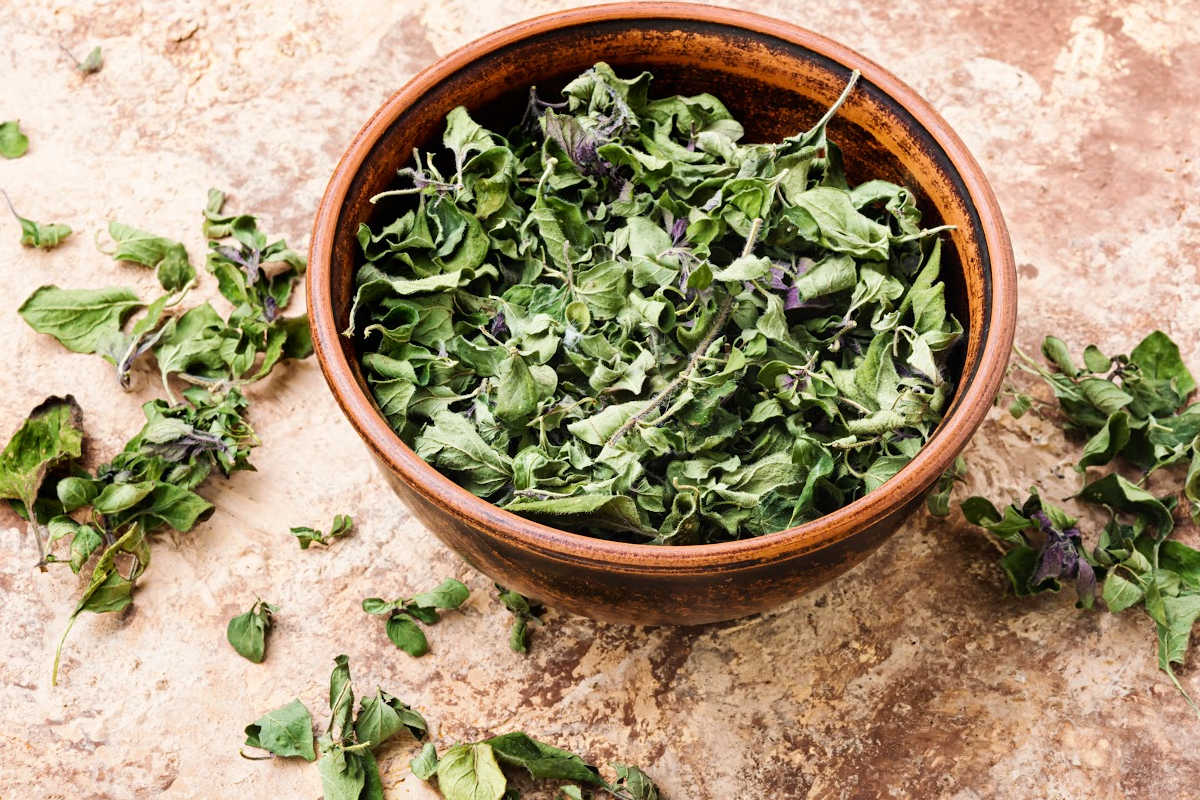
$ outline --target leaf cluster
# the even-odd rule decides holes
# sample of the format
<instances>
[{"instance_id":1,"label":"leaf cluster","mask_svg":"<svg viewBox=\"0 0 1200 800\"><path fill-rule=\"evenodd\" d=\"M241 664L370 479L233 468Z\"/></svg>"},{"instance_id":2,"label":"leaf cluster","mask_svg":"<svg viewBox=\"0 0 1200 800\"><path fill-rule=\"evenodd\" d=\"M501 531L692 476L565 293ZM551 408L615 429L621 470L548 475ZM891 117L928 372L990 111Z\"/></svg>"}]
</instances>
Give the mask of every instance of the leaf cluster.
<instances>
[{"instance_id":1,"label":"leaf cluster","mask_svg":"<svg viewBox=\"0 0 1200 800\"><path fill-rule=\"evenodd\" d=\"M451 578L445 580L433 590L416 594L410 598L387 601L377 597L370 597L362 600L362 608L368 614L386 616L386 632L389 639L400 649L414 657L422 656L428 652L429 646L424 632L418 624L433 625L440 620L439 610L456 610L469 598L469 589L461 581Z\"/></svg>"},{"instance_id":2,"label":"leaf cluster","mask_svg":"<svg viewBox=\"0 0 1200 800\"><path fill-rule=\"evenodd\" d=\"M225 195L213 189L205 213L205 234L210 237L209 270L216 276L219 291L234 307L224 320L208 301L174 314L197 277L183 244L118 222L109 223L109 233L116 244L113 259L153 268L166 293L147 304L128 288L63 289L50 285L40 287L20 306L19 313L34 330L52 336L73 352L97 354L114 365L120 386L129 388L132 367L146 354L153 356L167 396L173 398L170 381L173 375L188 383L217 387L240 386L266 377L282 359L303 359L313 352L306 314L286 318L280 312L290 299L295 282L303 273L304 263L281 239L268 245L253 216L219 217ZM232 220L223 226L212 223L213 217ZM144 313L130 324L131 318L142 308Z\"/></svg>"},{"instance_id":3,"label":"leaf cluster","mask_svg":"<svg viewBox=\"0 0 1200 800\"><path fill-rule=\"evenodd\" d=\"M40 286L18 310L34 330L51 335L73 352L99 354L115 366L120 385L128 388L131 368L146 352L154 356L168 398L144 404L145 425L110 461L90 473L81 466L83 434L79 410L72 398L51 398L35 409L9 442L0 461L0 498L8 499L28 518L37 543L40 564L67 563L76 574L92 563L91 577L76 606L63 640L80 613L120 611L130 605L135 584L150 563L150 544L155 534L168 528L184 534L213 512L213 506L195 491L214 471L227 475L250 467L248 453L259 442L246 419L247 402L240 388L267 375L282 358L303 358L312 352L305 315L286 317L279 315L304 264L280 241L267 244L254 218L244 214L216 223L224 196L213 190L205 214L205 230L214 253L227 247L254 262L235 281L220 264L211 265L223 294L236 306L225 320L206 302L176 316L173 311L197 279L182 244L113 222L108 229L115 243L114 258L154 268L166 292L147 306L129 289L64 290L54 286ZM262 655L257 638L238 637L239 652ZM173 375L188 385L178 403L169 383ZM60 540L70 556L63 559L50 551ZM265 295L254 287L271 286ZM237 245L221 243L229 235Z\"/></svg>"},{"instance_id":4,"label":"leaf cluster","mask_svg":"<svg viewBox=\"0 0 1200 800\"><path fill-rule=\"evenodd\" d=\"M601 62L566 85L560 103L546 103L532 91L525 121L506 136L479 126L462 107L448 115L440 153L417 154L414 166L400 171L404 187L376 197L384 225L358 228L361 253L350 325L374 399L390 423L421 457L477 495L527 517L597 536L663 544L692 544L764 534L820 517L878 487L911 460L937 424L953 384L946 361L962 330L946 306L937 229L921 229L916 196L901 186L877 180L849 187L838 148L824 132L835 106L809 130L774 144L742 144L742 127L713 95L649 99L649 73L626 79Z\"/></svg>"},{"instance_id":5,"label":"leaf cluster","mask_svg":"<svg viewBox=\"0 0 1200 800\"><path fill-rule=\"evenodd\" d=\"M1019 353L1019 367L1044 379L1055 395L1067 429L1088 435L1076 467L1082 475L1091 467L1125 464L1142 470L1142 481L1134 483L1115 471L1085 483L1074 499L1106 509L1110 516L1093 549L1087 550L1075 519L1043 500L1036 487L1024 503L1009 505L1002 513L986 498L971 497L961 503L966 520L986 529L1004 553L1001 564L1018 596L1058 590L1064 579L1074 580L1079 607L1092 608L1097 588L1110 613L1138 606L1155 622L1160 666L1182 692L1172 666L1183 663L1191 630L1200 614L1200 551L1168 538L1173 530L1177 496L1156 497L1140 485L1152 472L1181 462L1189 464L1182 490L1195 519L1200 511L1200 403L1185 405L1197 385L1181 358L1176 344L1159 330L1144 338L1128 355L1107 356L1095 345L1088 346L1078 367L1062 340L1048 336L1041 347L1051 369ZM1010 410L1019 417L1033 405L1032 397L1017 392Z\"/></svg>"},{"instance_id":6,"label":"leaf cluster","mask_svg":"<svg viewBox=\"0 0 1200 800\"><path fill-rule=\"evenodd\" d=\"M509 788L502 766L524 768L532 778L571 782L558 788L562 797L581 800L597 790L620 800L659 800L658 789L647 775L636 767L620 764L611 765L618 779L611 783L604 780L597 769L573 753L536 740L522 732L512 732L473 743L455 744L439 757L433 744L427 742L420 753L411 763L412 772L423 780L437 779L439 792L447 800L515 800L519 795L515 789Z\"/></svg>"},{"instance_id":7,"label":"leaf cluster","mask_svg":"<svg viewBox=\"0 0 1200 800\"><path fill-rule=\"evenodd\" d=\"M314 543L326 547L331 545L333 541L349 534L353 528L353 520L348 514L337 514L332 521L329 532L325 533L320 530L305 526L290 527L290 533L296 537L302 550L306 550Z\"/></svg>"},{"instance_id":8,"label":"leaf cluster","mask_svg":"<svg viewBox=\"0 0 1200 800\"><path fill-rule=\"evenodd\" d=\"M325 733L320 736L315 747L312 717L306 706L298 699L270 712L245 728L246 746L265 750L273 756L297 757L316 762L326 800L383 800L382 784L374 753L382 744L405 729L417 740L425 738L429 727L422 716L398 698L379 688L373 696L362 697L356 714L354 710L354 694L347 655L338 655L331 675L329 692L330 720Z\"/></svg>"}]
</instances>

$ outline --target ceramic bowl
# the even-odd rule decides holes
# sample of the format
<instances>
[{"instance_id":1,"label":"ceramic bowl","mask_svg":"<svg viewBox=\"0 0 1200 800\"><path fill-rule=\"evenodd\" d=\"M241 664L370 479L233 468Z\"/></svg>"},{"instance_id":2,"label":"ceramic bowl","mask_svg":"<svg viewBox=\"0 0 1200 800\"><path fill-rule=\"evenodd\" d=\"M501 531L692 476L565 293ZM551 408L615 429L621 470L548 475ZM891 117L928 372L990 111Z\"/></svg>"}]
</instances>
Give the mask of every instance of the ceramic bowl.
<instances>
[{"instance_id":1,"label":"ceramic bowl","mask_svg":"<svg viewBox=\"0 0 1200 800\"><path fill-rule=\"evenodd\" d=\"M476 568L501 584L565 610L607 621L648 624L695 624L729 619L767 610L841 574L867 556L902 524L982 422L1001 384L1016 325L1016 280L1011 245L997 202L979 166L944 120L915 92L884 69L842 45L793 25L753 14L692 4L636 3L584 8L543 16L496 32L451 53L423 71L384 103L359 131L342 157L323 196L313 229L307 289L313 339L322 370L339 405L382 467L382 472L419 520ZM914 460L874 492L820 519L771 535L725 543L670 547L612 542L567 532L516 516L472 495L422 461L390 428L368 392L351 339L344 337L358 256L355 232L360 222L375 220L368 198L394 185L397 170L410 162L413 148L439 142L445 114L461 103L484 125L505 129L521 118L532 83L547 97L571 78L602 59L622 74L651 70L653 95L710 92L721 98L747 130L746 141L773 141L809 127L838 96L855 68L863 77L828 129L841 148L850 182L882 177L917 190L926 225L952 224L943 269L949 305L967 331L957 356L958 385L943 422Z\"/></svg>"}]
</instances>

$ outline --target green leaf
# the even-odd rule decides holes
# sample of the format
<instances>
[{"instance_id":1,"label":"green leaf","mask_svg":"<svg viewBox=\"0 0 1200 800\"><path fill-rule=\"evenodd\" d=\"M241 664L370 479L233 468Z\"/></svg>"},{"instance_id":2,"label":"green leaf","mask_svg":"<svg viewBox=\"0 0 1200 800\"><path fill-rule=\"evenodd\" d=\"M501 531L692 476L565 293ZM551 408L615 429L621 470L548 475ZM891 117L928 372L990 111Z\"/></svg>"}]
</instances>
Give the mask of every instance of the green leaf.
<instances>
[{"instance_id":1,"label":"green leaf","mask_svg":"<svg viewBox=\"0 0 1200 800\"><path fill-rule=\"evenodd\" d=\"M263 749L282 757L299 756L310 762L316 760L311 716L307 708L300 700L296 699L285 705L268 713L245 728L246 746Z\"/></svg>"},{"instance_id":2,"label":"green leaf","mask_svg":"<svg viewBox=\"0 0 1200 800\"><path fill-rule=\"evenodd\" d=\"M94 46L88 53L82 61L77 63L77 69L86 76L100 71L103 65L103 56L101 46Z\"/></svg>"},{"instance_id":3,"label":"green leaf","mask_svg":"<svg viewBox=\"0 0 1200 800\"><path fill-rule=\"evenodd\" d=\"M0 123L0 156L10 159L19 158L27 152L29 143L28 137L20 130L19 121L12 120Z\"/></svg>"},{"instance_id":4,"label":"green leaf","mask_svg":"<svg viewBox=\"0 0 1200 800\"><path fill-rule=\"evenodd\" d=\"M47 475L58 468L64 467L81 457L83 438L81 410L72 396L49 397L33 409L0 453L0 498L20 501L31 517L31 529L37 530L37 523L31 510ZM43 546L39 539L39 552Z\"/></svg>"},{"instance_id":5,"label":"green leaf","mask_svg":"<svg viewBox=\"0 0 1200 800\"><path fill-rule=\"evenodd\" d=\"M427 733L427 725L422 716L394 696L378 689L375 696L362 698L354 725L356 739L360 743L370 743L370 747L376 747L403 729L407 729L416 739L423 739Z\"/></svg>"},{"instance_id":6,"label":"green leaf","mask_svg":"<svg viewBox=\"0 0 1200 800\"><path fill-rule=\"evenodd\" d=\"M410 768L414 775L422 780L429 781L437 772L438 758L435 746L432 742L426 742L417 756L410 761Z\"/></svg>"},{"instance_id":7,"label":"green leaf","mask_svg":"<svg viewBox=\"0 0 1200 800\"><path fill-rule=\"evenodd\" d=\"M329 729L335 740L340 741L348 735L351 729L351 721L354 705L354 697L347 656L343 654L335 657L335 666L330 675L329 703L331 714Z\"/></svg>"},{"instance_id":8,"label":"green leaf","mask_svg":"<svg viewBox=\"0 0 1200 800\"><path fill-rule=\"evenodd\" d=\"M195 279L196 273L190 262L185 248L178 242L162 237L116 222L109 222L108 233L117 244L117 248L112 254L114 260L131 262L155 269L157 278L166 291L178 291Z\"/></svg>"},{"instance_id":9,"label":"green leaf","mask_svg":"<svg viewBox=\"0 0 1200 800\"><path fill-rule=\"evenodd\" d=\"M1123 411L1118 411L1110 415L1104 427L1091 437L1085 445L1081 456L1076 466L1077 471L1083 472L1088 467L1107 464L1128 444L1130 437L1129 415Z\"/></svg>"},{"instance_id":10,"label":"green leaf","mask_svg":"<svg viewBox=\"0 0 1200 800\"><path fill-rule=\"evenodd\" d=\"M1143 515L1147 521L1155 527L1158 540L1164 539L1174 527L1172 514L1162 502L1145 490L1133 484L1123 477L1114 473L1087 484L1077 496L1086 501L1107 506L1117 512L1125 512Z\"/></svg>"},{"instance_id":11,"label":"green leaf","mask_svg":"<svg viewBox=\"0 0 1200 800\"><path fill-rule=\"evenodd\" d=\"M653 781L641 770L634 766L613 763L612 767L616 771L618 778L614 788L623 791L628 800L659 800L659 792Z\"/></svg>"},{"instance_id":12,"label":"green leaf","mask_svg":"<svg viewBox=\"0 0 1200 800\"><path fill-rule=\"evenodd\" d=\"M22 234L19 242L24 246L51 249L57 246L72 233L71 228L65 224L57 223L39 223L18 214L7 194L0 190L12 214L19 224Z\"/></svg>"},{"instance_id":13,"label":"green leaf","mask_svg":"<svg viewBox=\"0 0 1200 800\"><path fill-rule=\"evenodd\" d=\"M541 500L517 500L504 505L507 510L537 519L553 522L557 520L571 520L571 525L583 523L604 530L642 532L646 529L640 520L635 503L631 498L619 495L574 495L574 496Z\"/></svg>"},{"instance_id":14,"label":"green leaf","mask_svg":"<svg viewBox=\"0 0 1200 800\"><path fill-rule=\"evenodd\" d=\"M323 753L316 766L321 777L323 800L362 800L362 796L368 785L370 768L374 767L373 757L368 762L369 751L348 751L336 744ZM376 774L374 781L379 782Z\"/></svg>"},{"instance_id":15,"label":"green leaf","mask_svg":"<svg viewBox=\"0 0 1200 800\"><path fill-rule=\"evenodd\" d=\"M1181 400L1195 390L1196 386L1195 380L1183 362L1178 347L1167 335L1160 331L1153 331L1130 352L1130 361L1140 367L1144 376L1156 381L1170 383L1179 394Z\"/></svg>"},{"instance_id":16,"label":"green leaf","mask_svg":"<svg viewBox=\"0 0 1200 800\"><path fill-rule=\"evenodd\" d=\"M1075 377L1079 372L1072 360L1066 345L1062 340L1052 336L1046 336L1041 347L1044 356L1056 366L1062 372L1070 377Z\"/></svg>"},{"instance_id":17,"label":"green leaf","mask_svg":"<svg viewBox=\"0 0 1200 800\"><path fill-rule=\"evenodd\" d=\"M499 382L495 415L510 425L522 426L536 413L539 396L538 389L528 366L520 354L514 351L499 367Z\"/></svg>"},{"instance_id":18,"label":"green leaf","mask_svg":"<svg viewBox=\"0 0 1200 800\"><path fill-rule=\"evenodd\" d=\"M444 580L441 584L431 591L420 593L412 597L410 602L421 607L444 609L457 609L466 601L469 595L469 590L467 586L458 580L452 578Z\"/></svg>"},{"instance_id":19,"label":"green leaf","mask_svg":"<svg viewBox=\"0 0 1200 800\"><path fill-rule=\"evenodd\" d=\"M596 785L604 784L597 771L577 756L569 752L538 741L521 732L513 732L485 740L485 744L490 745L500 763L525 768L534 779L544 778L575 781Z\"/></svg>"},{"instance_id":20,"label":"green leaf","mask_svg":"<svg viewBox=\"0 0 1200 800\"><path fill-rule=\"evenodd\" d=\"M129 289L65 290L51 285L38 288L18 309L18 313L35 331L52 336L70 350L80 353L94 353L102 350L106 343L119 333L125 321L143 303Z\"/></svg>"},{"instance_id":21,"label":"green leaf","mask_svg":"<svg viewBox=\"0 0 1200 800\"><path fill-rule=\"evenodd\" d=\"M1134 605L1143 599L1143 590L1135 583L1124 578L1115 572L1110 572L1105 579L1102 592L1102 597L1109 611L1113 613L1118 613Z\"/></svg>"},{"instance_id":22,"label":"green leaf","mask_svg":"<svg viewBox=\"0 0 1200 800\"><path fill-rule=\"evenodd\" d=\"M386 633L395 646L414 657L420 657L428 652L428 642L424 634L411 617L403 613L395 613L387 620Z\"/></svg>"},{"instance_id":23,"label":"green leaf","mask_svg":"<svg viewBox=\"0 0 1200 800\"><path fill-rule=\"evenodd\" d=\"M278 607L257 599L248 611L231 619L227 627L227 639L236 652L253 663L260 663L265 659L266 637L271 627L271 615L278 610Z\"/></svg>"},{"instance_id":24,"label":"green leaf","mask_svg":"<svg viewBox=\"0 0 1200 800\"><path fill-rule=\"evenodd\" d=\"M485 742L473 744L458 744L448 749L438 762L436 771L440 791L445 800L500 800L508 785L497 763L492 747Z\"/></svg>"}]
</instances>

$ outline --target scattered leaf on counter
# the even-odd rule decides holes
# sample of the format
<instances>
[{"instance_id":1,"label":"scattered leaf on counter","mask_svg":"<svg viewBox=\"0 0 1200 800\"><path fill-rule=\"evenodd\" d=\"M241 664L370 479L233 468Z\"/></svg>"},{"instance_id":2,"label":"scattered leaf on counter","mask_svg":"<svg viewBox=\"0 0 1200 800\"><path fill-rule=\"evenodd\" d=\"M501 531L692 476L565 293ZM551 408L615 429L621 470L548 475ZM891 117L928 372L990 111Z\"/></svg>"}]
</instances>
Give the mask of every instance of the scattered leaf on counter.
<instances>
[{"instance_id":1,"label":"scattered leaf on counter","mask_svg":"<svg viewBox=\"0 0 1200 800\"><path fill-rule=\"evenodd\" d=\"M412 656L419 657L428 652L428 642L418 622L427 625L436 624L440 619L439 610L458 609L469 597L469 589L461 582L455 579L447 579L432 591L417 594L410 598L388 601L375 597L365 598L362 603L363 610L369 614L386 616L386 632L390 640L400 649Z\"/></svg>"},{"instance_id":2,"label":"scattered leaf on counter","mask_svg":"<svg viewBox=\"0 0 1200 800\"><path fill-rule=\"evenodd\" d=\"M266 639L272 625L272 615L278 611L278 606L257 599L248 611L231 619L228 624L226 633L228 641L235 651L251 662L260 663L265 659Z\"/></svg>"},{"instance_id":3,"label":"scattered leaf on counter","mask_svg":"<svg viewBox=\"0 0 1200 800\"><path fill-rule=\"evenodd\" d=\"M29 143L28 137L20 130L19 120L0 122L0 156L10 159L19 158L27 152Z\"/></svg>"},{"instance_id":4,"label":"scattered leaf on counter","mask_svg":"<svg viewBox=\"0 0 1200 800\"><path fill-rule=\"evenodd\" d=\"M337 514L334 518L327 534L317 529L303 526L294 527L290 529L291 534L297 537L301 549L307 550L313 543L328 547L334 540L349 534L353 528L353 522L351 516L344 514Z\"/></svg>"},{"instance_id":5,"label":"scattered leaf on counter","mask_svg":"<svg viewBox=\"0 0 1200 800\"><path fill-rule=\"evenodd\" d=\"M20 244L27 247L34 247L48 250L57 246L72 233L71 228L65 224L57 223L40 223L21 216L16 210L6 192L0 190L12 214L19 224L22 234L20 238Z\"/></svg>"}]
</instances>

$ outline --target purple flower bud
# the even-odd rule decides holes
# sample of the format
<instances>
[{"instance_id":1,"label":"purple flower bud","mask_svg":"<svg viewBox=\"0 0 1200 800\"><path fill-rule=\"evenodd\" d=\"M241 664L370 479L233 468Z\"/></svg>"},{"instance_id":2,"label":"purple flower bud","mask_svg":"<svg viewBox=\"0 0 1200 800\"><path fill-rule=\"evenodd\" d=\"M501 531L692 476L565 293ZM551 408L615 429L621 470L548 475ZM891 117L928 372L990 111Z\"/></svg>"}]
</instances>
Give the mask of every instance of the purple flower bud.
<instances>
[{"instance_id":1,"label":"purple flower bud","mask_svg":"<svg viewBox=\"0 0 1200 800\"><path fill-rule=\"evenodd\" d=\"M785 310L792 310L802 307L803 303L798 288L794 286L787 289L784 305Z\"/></svg>"},{"instance_id":2,"label":"purple flower bud","mask_svg":"<svg viewBox=\"0 0 1200 800\"><path fill-rule=\"evenodd\" d=\"M489 332L494 336L498 338L510 332L505 321L505 317L502 311L497 311L496 315L489 324Z\"/></svg>"},{"instance_id":3,"label":"purple flower bud","mask_svg":"<svg viewBox=\"0 0 1200 800\"><path fill-rule=\"evenodd\" d=\"M671 236L673 245L678 245L682 238L687 228L687 222L686 218L681 218L675 220L671 227Z\"/></svg>"},{"instance_id":4,"label":"purple flower bud","mask_svg":"<svg viewBox=\"0 0 1200 800\"><path fill-rule=\"evenodd\" d=\"M785 275L784 271L779 267L773 265L770 269L770 278L768 284L771 288L778 290L784 290L788 288L783 279Z\"/></svg>"}]
</instances>

